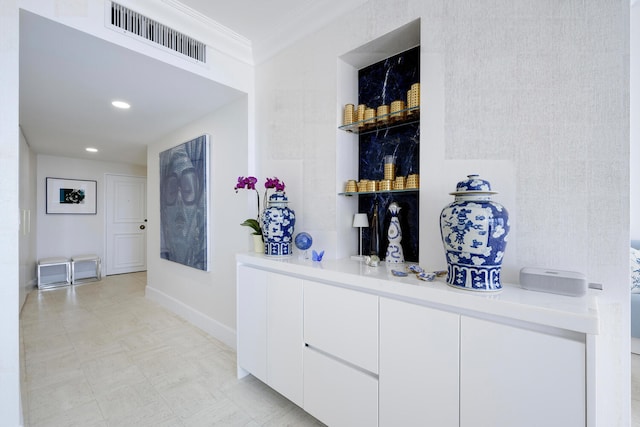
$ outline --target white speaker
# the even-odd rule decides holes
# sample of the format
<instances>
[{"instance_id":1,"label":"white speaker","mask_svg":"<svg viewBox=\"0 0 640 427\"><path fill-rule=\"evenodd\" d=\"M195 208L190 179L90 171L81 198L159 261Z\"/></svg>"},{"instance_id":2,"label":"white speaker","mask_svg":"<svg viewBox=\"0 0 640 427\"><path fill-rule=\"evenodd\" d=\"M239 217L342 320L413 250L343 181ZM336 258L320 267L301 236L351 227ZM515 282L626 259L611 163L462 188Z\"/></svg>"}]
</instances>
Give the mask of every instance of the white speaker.
<instances>
[{"instance_id":1,"label":"white speaker","mask_svg":"<svg viewBox=\"0 0 640 427\"><path fill-rule=\"evenodd\" d=\"M522 288L530 290L572 296L582 296L586 294L588 284L585 276L581 273L577 272L538 268L525 267L520 270L520 283Z\"/></svg>"}]
</instances>

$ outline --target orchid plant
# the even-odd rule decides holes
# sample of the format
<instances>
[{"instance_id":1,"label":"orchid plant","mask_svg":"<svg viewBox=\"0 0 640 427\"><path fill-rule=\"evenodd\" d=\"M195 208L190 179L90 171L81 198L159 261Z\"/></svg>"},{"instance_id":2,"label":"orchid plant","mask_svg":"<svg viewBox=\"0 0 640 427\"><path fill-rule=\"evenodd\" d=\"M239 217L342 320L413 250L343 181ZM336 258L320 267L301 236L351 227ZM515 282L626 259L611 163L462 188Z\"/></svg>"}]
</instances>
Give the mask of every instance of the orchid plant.
<instances>
[{"instance_id":1,"label":"orchid plant","mask_svg":"<svg viewBox=\"0 0 640 427\"><path fill-rule=\"evenodd\" d=\"M257 178L250 176L245 177L240 176L234 189L237 193L239 189L244 189L256 191L258 214L256 218L257 219L249 218L239 225L250 227L253 231L252 235L262 235L261 223L260 221L262 212L260 208L260 196L259 192L256 188ZM264 185L265 189L263 204L266 208L268 190L273 189L276 191L285 191L285 183L276 177L272 178L267 178Z\"/></svg>"}]
</instances>

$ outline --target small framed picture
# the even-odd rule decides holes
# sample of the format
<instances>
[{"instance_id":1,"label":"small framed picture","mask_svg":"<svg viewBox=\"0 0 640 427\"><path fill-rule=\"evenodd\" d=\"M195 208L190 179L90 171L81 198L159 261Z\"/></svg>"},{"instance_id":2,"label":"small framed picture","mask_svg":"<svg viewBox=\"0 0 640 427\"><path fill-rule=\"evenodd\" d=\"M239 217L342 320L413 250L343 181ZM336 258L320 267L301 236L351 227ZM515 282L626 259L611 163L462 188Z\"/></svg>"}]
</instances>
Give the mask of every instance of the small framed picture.
<instances>
[{"instance_id":1,"label":"small framed picture","mask_svg":"<svg viewBox=\"0 0 640 427\"><path fill-rule=\"evenodd\" d=\"M97 187L97 181L93 180L83 180L69 179L46 177L46 214L97 214L97 201L96 197Z\"/></svg>"}]
</instances>

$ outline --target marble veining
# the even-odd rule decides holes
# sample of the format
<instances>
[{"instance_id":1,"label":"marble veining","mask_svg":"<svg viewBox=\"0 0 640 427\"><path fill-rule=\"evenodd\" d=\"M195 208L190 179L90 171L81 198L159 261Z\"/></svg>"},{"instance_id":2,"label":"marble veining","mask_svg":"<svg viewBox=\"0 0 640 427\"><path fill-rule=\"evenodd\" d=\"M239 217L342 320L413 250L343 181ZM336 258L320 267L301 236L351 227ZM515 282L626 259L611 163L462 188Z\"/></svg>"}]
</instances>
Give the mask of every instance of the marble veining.
<instances>
[{"instance_id":1,"label":"marble veining","mask_svg":"<svg viewBox=\"0 0 640 427\"><path fill-rule=\"evenodd\" d=\"M420 132L419 122L380 130L359 136L359 179L381 180L384 176L384 156L393 154L396 158L396 176L406 176L414 173L419 174ZM359 70L358 76L359 92L358 103L374 108L384 104L388 105L395 100L407 101L407 92L413 83L419 82L420 68L419 46L406 51ZM380 246L377 253L383 253L388 244L387 234L390 218L388 207L394 200L401 207L400 222L403 232L402 245L406 261L418 262L419 253L419 206L417 193L382 193L375 195L359 196L359 212L367 213L371 220L376 200L378 207ZM370 249L370 230L363 230L363 252L368 255Z\"/></svg>"},{"instance_id":2,"label":"marble veining","mask_svg":"<svg viewBox=\"0 0 640 427\"><path fill-rule=\"evenodd\" d=\"M370 219L373 214L376 199L378 201L379 235L379 244L378 253L383 255L388 245L387 231L389 227L391 216L388 211L388 207L392 202L396 202L400 206L401 210L399 216L400 226L403 232L403 238L401 243L406 261L418 262L418 248L419 224L418 218L419 200L416 193L379 193L374 195L370 194L360 196L360 212L366 213ZM363 253L368 254L370 250L370 229L363 229Z\"/></svg>"},{"instance_id":3,"label":"marble veining","mask_svg":"<svg viewBox=\"0 0 640 427\"><path fill-rule=\"evenodd\" d=\"M383 104L389 104L395 100L406 100L406 93L410 88L413 83L419 82L420 76L419 53L420 48L418 46L366 67L359 70L359 103L364 103L373 108Z\"/></svg>"}]
</instances>

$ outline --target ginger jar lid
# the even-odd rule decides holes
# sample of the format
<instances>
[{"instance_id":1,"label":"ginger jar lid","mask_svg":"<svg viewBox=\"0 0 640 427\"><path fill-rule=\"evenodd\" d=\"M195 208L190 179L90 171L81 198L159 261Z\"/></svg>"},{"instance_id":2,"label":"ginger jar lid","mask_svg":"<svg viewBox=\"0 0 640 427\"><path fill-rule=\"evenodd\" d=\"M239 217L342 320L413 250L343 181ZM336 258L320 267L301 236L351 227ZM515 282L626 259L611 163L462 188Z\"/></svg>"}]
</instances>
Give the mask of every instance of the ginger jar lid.
<instances>
[{"instance_id":1,"label":"ginger jar lid","mask_svg":"<svg viewBox=\"0 0 640 427\"><path fill-rule=\"evenodd\" d=\"M491 186L489 181L482 179L476 174L467 175L467 179L462 181L458 182L455 192L449 193L451 195L461 195L484 194L497 194L497 192L491 191Z\"/></svg>"},{"instance_id":2,"label":"ginger jar lid","mask_svg":"<svg viewBox=\"0 0 640 427\"><path fill-rule=\"evenodd\" d=\"M269 203L288 203L288 199L285 193L280 191L278 191L270 195L269 199Z\"/></svg>"}]
</instances>

